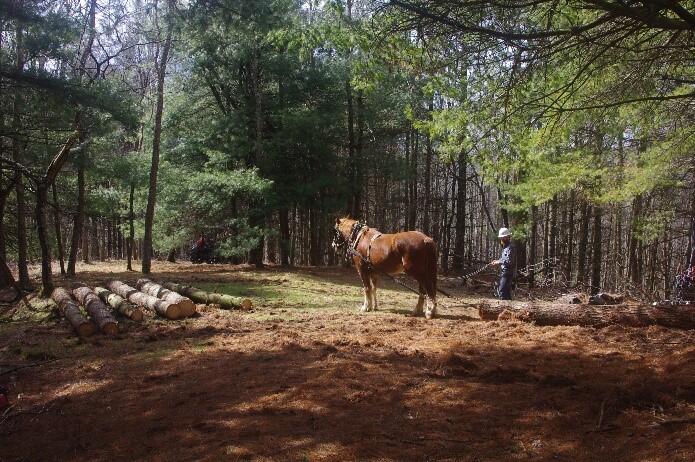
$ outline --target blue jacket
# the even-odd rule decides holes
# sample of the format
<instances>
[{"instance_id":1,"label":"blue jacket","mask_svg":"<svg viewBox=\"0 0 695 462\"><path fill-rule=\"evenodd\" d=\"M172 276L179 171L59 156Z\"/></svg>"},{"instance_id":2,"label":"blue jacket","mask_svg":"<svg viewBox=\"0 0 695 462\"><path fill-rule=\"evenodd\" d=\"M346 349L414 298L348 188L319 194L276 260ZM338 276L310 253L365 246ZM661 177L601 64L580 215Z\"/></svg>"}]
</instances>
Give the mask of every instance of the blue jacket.
<instances>
[{"instance_id":1,"label":"blue jacket","mask_svg":"<svg viewBox=\"0 0 695 462\"><path fill-rule=\"evenodd\" d=\"M514 276L514 261L513 248L511 242L503 248L502 253L500 259L500 276Z\"/></svg>"}]
</instances>

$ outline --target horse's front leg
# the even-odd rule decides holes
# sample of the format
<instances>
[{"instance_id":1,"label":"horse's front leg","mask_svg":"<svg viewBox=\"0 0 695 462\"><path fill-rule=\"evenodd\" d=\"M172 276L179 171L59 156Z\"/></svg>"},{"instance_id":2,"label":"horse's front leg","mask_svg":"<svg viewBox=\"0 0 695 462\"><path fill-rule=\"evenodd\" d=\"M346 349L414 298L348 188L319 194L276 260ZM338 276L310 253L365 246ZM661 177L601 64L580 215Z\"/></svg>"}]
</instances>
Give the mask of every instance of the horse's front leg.
<instances>
[{"instance_id":1,"label":"horse's front leg","mask_svg":"<svg viewBox=\"0 0 695 462\"><path fill-rule=\"evenodd\" d=\"M372 300L372 308L375 312L378 308L377 295L377 278L376 274L371 274L370 277L370 288Z\"/></svg>"},{"instance_id":2,"label":"horse's front leg","mask_svg":"<svg viewBox=\"0 0 695 462\"><path fill-rule=\"evenodd\" d=\"M362 267L358 267L358 271L363 284L364 301L360 311L365 312L370 311L373 305L373 293L372 288L371 277L370 273L366 268Z\"/></svg>"}]
</instances>

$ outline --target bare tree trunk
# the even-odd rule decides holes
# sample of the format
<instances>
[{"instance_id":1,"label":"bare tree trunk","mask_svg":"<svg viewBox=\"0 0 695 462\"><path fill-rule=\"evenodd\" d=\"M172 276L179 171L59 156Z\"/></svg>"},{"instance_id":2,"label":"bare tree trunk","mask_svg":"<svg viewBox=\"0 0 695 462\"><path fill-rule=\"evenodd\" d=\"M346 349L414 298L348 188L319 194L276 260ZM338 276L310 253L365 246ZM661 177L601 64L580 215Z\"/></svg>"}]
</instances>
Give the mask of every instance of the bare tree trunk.
<instances>
[{"instance_id":1,"label":"bare tree trunk","mask_svg":"<svg viewBox=\"0 0 695 462\"><path fill-rule=\"evenodd\" d=\"M89 263L90 259L90 242L89 223L89 219L86 215L82 227L81 239L82 253L82 261L85 263Z\"/></svg>"},{"instance_id":2,"label":"bare tree trunk","mask_svg":"<svg viewBox=\"0 0 695 462\"><path fill-rule=\"evenodd\" d=\"M565 265L565 278L567 283L571 285L572 281L574 242L575 211L575 197L576 193L573 189L570 194L570 200L568 216L567 233L567 253Z\"/></svg>"},{"instance_id":3,"label":"bare tree trunk","mask_svg":"<svg viewBox=\"0 0 695 462\"><path fill-rule=\"evenodd\" d=\"M54 205L54 224L57 247L61 274L66 275L65 267L63 245L62 241L61 226L61 222L59 200L56 189L55 181L52 185L52 193Z\"/></svg>"},{"instance_id":4,"label":"bare tree trunk","mask_svg":"<svg viewBox=\"0 0 695 462\"><path fill-rule=\"evenodd\" d=\"M412 162L410 166L409 175L410 186L409 187L410 191L409 216L409 229L413 231L417 226L418 190L417 173L419 150L419 135L417 131L413 131L413 134L411 138L414 138L411 158Z\"/></svg>"},{"instance_id":5,"label":"bare tree trunk","mask_svg":"<svg viewBox=\"0 0 695 462\"><path fill-rule=\"evenodd\" d=\"M431 138L428 133L426 137L425 168L423 175L424 175L424 191L423 222L422 228L424 233L428 236L430 233L431 195L432 195L431 186L431 168L433 151L432 146ZM428 109L430 114L433 112L433 102L430 100Z\"/></svg>"},{"instance_id":6,"label":"bare tree trunk","mask_svg":"<svg viewBox=\"0 0 695 462\"><path fill-rule=\"evenodd\" d=\"M586 266L589 229L589 223L591 212L591 207L585 199L582 202L582 220L580 224L580 233L578 247L577 279L578 284L583 284L586 280L586 271L585 273Z\"/></svg>"},{"instance_id":7,"label":"bare tree trunk","mask_svg":"<svg viewBox=\"0 0 695 462\"><path fill-rule=\"evenodd\" d=\"M638 237L638 226L642 211L642 195L638 195L633 199L632 210L632 218L631 222L629 247L628 251L629 255L628 271L630 280L635 286L639 286L641 282L641 270L639 262L639 249L640 243Z\"/></svg>"},{"instance_id":8,"label":"bare tree trunk","mask_svg":"<svg viewBox=\"0 0 695 462\"><path fill-rule=\"evenodd\" d=\"M152 250L152 230L154 219L156 201L158 169L159 165L164 97L164 89L166 70L168 60L172 41L173 29L173 19L169 18L166 38L159 61L157 64L157 96L154 125L152 157L149 179L149 186L148 199L145 217L145 226L143 244L142 267L142 272L146 274L150 273L151 268ZM173 0L169 0L170 7L168 13L173 14L172 8Z\"/></svg>"},{"instance_id":9,"label":"bare tree trunk","mask_svg":"<svg viewBox=\"0 0 695 462\"><path fill-rule=\"evenodd\" d=\"M134 247L134 201L135 183L130 183L129 206L128 218L129 226L129 235L126 242L127 256L127 270L132 271L132 263Z\"/></svg>"},{"instance_id":10,"label":"bare tree trunk","mask_svg":"<svg viewBox=\"0 0 695 462\"><path fill-rule=\"evenodd\" d=\"M32 285L29 278L28 267L28 244L26 226L26 208L24 190L24 186L21 175L18 175L15 185L16 206L17 216L17 247L18 259L17 263L19 278L18 284L24 290L30 290ZM21 162L23 155L23 142L21 132L21 108L24 106L21 89L18 87L15 92L13 107L13 127L14 135L12 139L12 154L14 162ZM16 69L19 73L23 70L24 64L23 35L23 25L18 21L16 29Z\"/></svg>"},{"instance_id":11,"label":"bare tree trunk","mask_svg":"<svg viewBox=\"0 0 695 462\"><path fill-rule=\"evenodd\" d=\"M466 222L467 178L467 157L466 153L463 149L459 154L458 163L458 168L456 210L456 223L455 232L456 234L453 265L454 270L459 270L463 269L465 251L466 237Z\"/></svg>"},{"instance_id":12,"label":"bare tree trunk","mask_svg":"<svg viewBox=\"0 0 695 462\"><path fill-rule=\"evenodd\" d=\"M601 290L601 275L602 253L602 208L597 205L594 209L593 245L592 258L591 291L592 296Z\"/></svg>"},{"instance_id":13,"label":"bare tree trunk","mask_svg":"<svg viewBox=\"0 0 695 462\"><path fill-rule=\"evenodd\" d=\"M290 251L290 235L289 216L289 212L287 208L283 208L279 210L280 239L280 246L279 244L281 266L286 267L290 265L290 261L289 257Z\"/></svg>"},{"instance_id":14,"label":"bare tree trunk","mask_svg":"<svg viewBox=\"0 0 695 462\"><path fill-rule=\"evenodd\" d=\"M82 231L84 219L85 197L85 169L84 162L80 162L78 166L77 185L77 205L73 223L73 228L72 233L70 250L67 269L67 274L69 278L75 276L75 270L78 250L80 242L80 238Z\"/></svg>"},{"instance_id":15,"label":"bare tree trunk","mask_svg":"<svg viewBox=\"0 0 695 462\"><path fill-rule=\"evenodd\" d=\"M535 267L532 265L535 265L537 257L538 222L537 224L538 218L538 208L535 204L531 208L531 226L530 247L529 264L530 268L529 273L529 287L533 287L535 283Z\"/></svg>"}]
</instances>

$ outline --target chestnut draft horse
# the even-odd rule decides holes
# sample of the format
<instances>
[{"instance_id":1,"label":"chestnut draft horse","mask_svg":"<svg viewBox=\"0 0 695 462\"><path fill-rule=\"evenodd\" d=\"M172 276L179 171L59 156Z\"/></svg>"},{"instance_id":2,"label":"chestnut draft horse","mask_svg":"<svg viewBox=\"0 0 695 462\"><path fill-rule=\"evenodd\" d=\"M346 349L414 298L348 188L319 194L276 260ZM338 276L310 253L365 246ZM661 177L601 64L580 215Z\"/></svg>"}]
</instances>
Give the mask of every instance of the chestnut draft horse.
<instances>
[{"instance_id":1,"label":"chestnut draft horse","mask_svg":"<svg viewBox=\"0 0 695 462\"><path fill-rule=\"evenodd\" d=\"M430 319L436 315L437 303L436 299L437 287L437 249L433 239L418 231L410 231L391 234L383 234L365 224L349 218L338 218L334 228L335 233L332 245L337 250L345 246L346 257L351 258L364 286L364 302L361 311L377 310L376 284L378 271L391 275L403 273L416 279L419 284L419 298L414 311L414 315L422 315L426 296L427 298L427 307L425 311L425 318Z\"/></svg>"}]
</instances>

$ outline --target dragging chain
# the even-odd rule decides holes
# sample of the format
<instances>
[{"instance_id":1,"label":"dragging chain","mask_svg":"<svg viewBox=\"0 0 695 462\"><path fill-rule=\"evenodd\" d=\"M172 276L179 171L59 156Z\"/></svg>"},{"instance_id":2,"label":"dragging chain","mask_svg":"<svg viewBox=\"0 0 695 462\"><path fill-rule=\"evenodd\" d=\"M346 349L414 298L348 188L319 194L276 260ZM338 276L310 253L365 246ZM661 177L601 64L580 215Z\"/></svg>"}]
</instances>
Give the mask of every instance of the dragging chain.
<instances>
[{"instance_id":1,"label":"dragging chain","mask_svg":"<svg viewBox=\"0 0 695 462\"><path fill-rule=\"evenodd\" d=\"M399 285L418 295L418 296L422 295L419 291L414 289L405 283L388 273L379 269L375 268L367 258L362 255L350 246L347 247L347 253L358 257L371 269L376 271L381 274L387 277L394 282ZM437 291L444 295L451 298L451 294L437 287Z\"/></svg>"}]
</instances>

